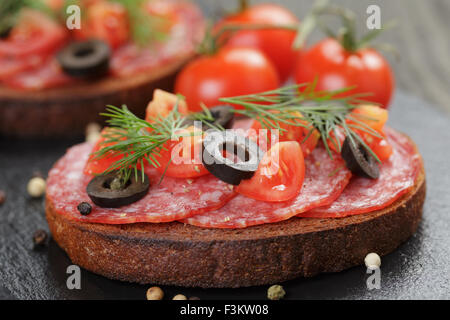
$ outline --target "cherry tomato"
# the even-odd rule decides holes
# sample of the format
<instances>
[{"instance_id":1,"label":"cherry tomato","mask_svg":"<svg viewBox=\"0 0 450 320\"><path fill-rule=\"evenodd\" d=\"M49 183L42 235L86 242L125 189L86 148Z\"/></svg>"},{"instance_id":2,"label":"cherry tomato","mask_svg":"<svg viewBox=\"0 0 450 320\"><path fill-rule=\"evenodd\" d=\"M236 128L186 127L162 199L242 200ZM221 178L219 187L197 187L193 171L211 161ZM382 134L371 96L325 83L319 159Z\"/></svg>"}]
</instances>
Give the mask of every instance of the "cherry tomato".
<instances>
[{"instance_id":1,"label":"cherry tomato","mask_svg":"<svg viewBox=\"0 0 450 320\"><path fill-rule=\"evenodd\" d=\"M84 174L91 175L100 174L106 171L115 162L122 159L124 155L117 155L105 157L100 159L96 159L94 153L107 146L109 146L112 144L103 145L102 143L107 139L103 135L108 133L109 128L105 127L101 132L101 136L102 135L95 145L87 162L84 169Z\"/></svg>"},{"instance_id":2,"label":"cherry tomato","mask_svg":"<svg viewBox=\"0 0 450 320\"><path fill-rule=\"evenodd\" d=\"M296 34L294 30L268 29L263 30L242 30L233 35L227 42L227 46L239 47L246 46L255 48L263 52L275 66L278 72L281 82L285 81L292 75L293 65L295 64L297 53L292 47ZM218 27L229 24L258 24L281 25L296 25L300 22L293 14L284 7L274 4L261 4L252 6L240 13L227 17Z\"/></svg>"},{"instance_id":3,"label":"cherry tomato","mask_svg":"<svg viewBox=\"0 0 450 320\"><path fill-rule=\"evenodd\" d=\"M202 134L198 132L192 125L190 128L179 130L178 134L191 135L168 141L164 146L166 150L161 150L160 155L155 158L161 164L157 169L160 173L171 177L182 178L193 178L208 174L209 173L202 163Z\"/></svg>"},{"instance_id":4,"label":"cherry tomato","mask_svg":"<svg viewBox=\"0 0 450 320\"><path fill-rule=\"evenodd\" d=\"M101 1L99 1L87 6L86 19L82 23L84 24L80 30L75 29L75 37L79 39L97 38L106 41L112 48L116 48L128 41L130 33L129 19L128 17L127 10L120 3Z\"/></svg>"},{"instance_id":5,"label":"cherry tomato","mask_svg":"<svg viewBox=\"0 0 450 320\"><path fill-rule=\"evenodd\" d=\"M186 102L182 98L170 93L160 89L155 89L153 94L153 98L148 105L146 109L146 121L154 123L155 119L167 117L173 109L176 103L179 112L184 115L188 115L188 108Z\"/></svg>"},{"instance_id":6,"label":"cherry tomato","mask_svg":"<svg viewBox=\"0 0 450 320\"><path fill-rule=\"evenodd\" d=\"M0 41L0 57L11 57L17 59L21 59L32 55L47 56L51 54L63 46L67 39L68 34L63 27L59 25L49 17L42 12L26 9L21 12L19 20L15 27L13 28L9 37Z\"/></svg>"},{"instance_id":7,"label":"cherry tomato","mask_svg":"<svg viewBox=\"0 0 450 320\"><path fill-rule=\"evenodd\" d=\"M309 134L311 127L305 128L305 127L289 125L284 123L280 123L280 127L287 131L280 131L278 141L297 141L301 146L303 153L304 157L306 157L313 151L317 144L319 139L320 135L318 131L314 129L312 133ZM259 121L254 121L251 128L258 132L262 127ZM307 125L307 121L301 120L302 116L300 113L297 113L297 119L290 120ZM263 139L263 142L267 142L271 146L271 139L272 135L268 133L266 139ZM308 138L305 140L306 136Z\"/></svg>"},{"instance_id":8,"label":"cherry tomato","mask_svg":"<svg viewBox=\"0 0 450 320\"><path fill-rule=\"evenodd\" d=\"M279 84L278 76L274 67L270 61L260 52L251 48L223 48L216 54L212 56L202 56L190 62L179 74L176 79L175 86L175 92L182 94L186 99L187 103L192 111L202 111L200 104L203 102L206 106L211 107L217 105L220 98L261 92L278 88Z\"/></svg>"},{"instance_id":9,"label":"cherry tomato","mask_svg":"<svg viewBox=\"0 0 450 320\"><path fill-rule=\"evenodd\" d=\"M294 141L284 141L276 144L266 153L261 161L257 170L252 178L247 180L243 180L236 188L237 192L246 196L257 200L275 202L286 201L295 197L300 191L304 182L305 169L304 158L300 144Z\"/></svg>"},{"instance_id":10,"label":"cherry tomato","mask_svg":"<svg viewBox=\"0 0 450 320\"><path fill-rule=\"evenodd\" d=\"M361 49L355 52L347 52L338 41L332 38L328 38L320 42L307 51L299 53L295 74L295 79L297 83L304 83L311 82L318 76L317 90L337 90L345 87L356 86L356 88L346 93L346 95L358 93L371 93L374 95L364 97L365 100L372 101L380 104L386 109L389 105L394 86L394 78L390 67L388 63L379 53L374 50L369 48Z\"/></svg>"}]
</instances>

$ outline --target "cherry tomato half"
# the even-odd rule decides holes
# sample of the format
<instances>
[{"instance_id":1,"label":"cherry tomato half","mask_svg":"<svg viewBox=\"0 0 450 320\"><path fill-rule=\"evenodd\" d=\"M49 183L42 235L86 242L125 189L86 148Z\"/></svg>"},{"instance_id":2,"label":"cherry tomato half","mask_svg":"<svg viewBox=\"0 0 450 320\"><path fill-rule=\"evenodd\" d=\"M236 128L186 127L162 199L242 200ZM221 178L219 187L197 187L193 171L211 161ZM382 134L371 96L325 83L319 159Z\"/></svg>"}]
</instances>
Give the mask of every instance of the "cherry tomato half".
<instances>
[{"instance_id":1,"label":"cherry tomato half","mask_svg":"<svg viewBox=\"0 0 450 320\"><path fill-rule=\"evenodd\" d=\"M149 103L146 109L146 121L154 123L155 119L167 117L176 105L179 112L184 115L188 115L188 108L186 102L180 97L174 94L165 91L160 89L155 89L153 93L153 99Z\"/></svg>"},{"instance_id":2,"label":"cherry tomato half","mask_svg":"<svg viewBox=\"0 0 450 320\"><path fill-rule=\"evenodd\" d=\"M363 130L356 128L353 129L373 151L381 161L387 160L391 155L393 151L392 147L385 138L384 127L388 117L388 112L380 107L373 105L362 105L356 108L351 112L351 116L357 120L355 121L350 119L346 121L350 126L351 124L361 126L358 122L362 122L380 134L383 138L376 137ZM330 134L330 138L328 141L328 146L337 153L336 143L342 147L345 137L344 133L342 128L337 128L336 133L332 132Z\"/></svg>"},{"instance_id":3,"label":"cherry tomato half","mask_svg":"<svg viewBox=\"0 0 450 320\"><path fill-rule=\"evenodd\" d=\"M205 175L209 173L202 163L202 141L203 137L201 132L197 132L195 128L192 126L188 128L180 130L177 134L190 135L169 141L164 145L165 149L160 151L160 156L156 156L156 160L161 164L157 169L160 173L171 177L182 178L193 178Z\"/></svg>"},{"instance_id":4,"label":"cherry tomato half","mask_svg":"<svg viewBox=\"0 0 450 320\"><path fill-rule=\"evenodd\" d=\"M294 141L284 141L276 144L266 153L261 161L257 170L252 178L248 180L243 180L236 188L237 192L246 196L257 200L275 202L286 201L295 197L300 191L304 182L305 169L304 158L300 144Z\"/></svg>"},{"instance_id":5,"label":"cherry tomato half","mask_svg":"<svg viewBox=\"0 0 450 320\"><path fill-rule=\"evenodd\" d=\"M129 39L130 33L129 19L126 8L119 3L100 1L87 6L85 21L81 22L84 24L80 30L75 30L75 38L82 39L94 38L103 40L109 44L112 48L116 48L125 43Z\"/></svg>"},{"instance_id":6,"label":"cherry tomato half","mask_svg":"<svg viewBox=\"0 0 450 320\"><path fill-rule=\"evenodd\" d=\"M209 107L216 106L219 102L219 98L262 92L278 88L279 84L278 76L274 67L270 61L260 52L251 48L223 48L216 54L212 56L202 56L190 62L179 74L176 79L175 86L175 92L182 94L186 99L187 103L191 111L201 111L201 102Z\"/></svg>"},{"instance_id":7,"label":"cherry tomato half","mask_svg":"<svg viewBox=\"0 0 450 320\"><path fill-rule=\"evenodd\" d=\"M318 77L317 90L326 90L330 91L340 89L346 87L356 86L356 88L344 94L348 95L358 93L369 93L374 94L363 99L381 104L384 108L388 108L394 86L394 78L390 67L388 63L379 53L374 50L369 48L361 49L355 52L347 52L338 41L334 39L329 38L320 42L307 51L299 54L295 72L295 79L297 83L309 83L313 81Z\"/></svg>"},{"instance_id":8,"label":"cherry tomato half","mask_svg":"<svg viewBox=\"0 0 450 320\"><path fill-rule=\"evenodd\" d=\"M115 162L122 159L124 155L114 155L108 156L98 159L94 156L94 153L107 146L113 145L111 144L102 144L107 139L103 135L107 134L110 128L106 127L101 131L101 137L96 143L86 164L84 169L84 173L88 175L93 175L100 174L106 171Z\"/></svg>"},{"instance_id":9,"label":"cherry tomato half","mask_svg":"<svg viewBox=\"0 0 450 320\"><path fill-rule=\"evenodd\" d=\"M319 139L320 135L318 131L314 129L311 134L309 134L311 127L306 128L301 126L297 126L289 125L284 123L280 123L280 127L287 131L280 131L278 141L297 141L301 146L303 153L304 157L306 157L313 151L317 144ZM262 127L261 123L255 120L253 123L251 128L258 132ZM301 120L302 116L300 113L297 113L297 118L288 121L302 123L307 125L307 121ZM267 136L268 137L261 142L267 142L270 147L271 143L271 135L268 130Z\"/></svg>"}]
</instances>

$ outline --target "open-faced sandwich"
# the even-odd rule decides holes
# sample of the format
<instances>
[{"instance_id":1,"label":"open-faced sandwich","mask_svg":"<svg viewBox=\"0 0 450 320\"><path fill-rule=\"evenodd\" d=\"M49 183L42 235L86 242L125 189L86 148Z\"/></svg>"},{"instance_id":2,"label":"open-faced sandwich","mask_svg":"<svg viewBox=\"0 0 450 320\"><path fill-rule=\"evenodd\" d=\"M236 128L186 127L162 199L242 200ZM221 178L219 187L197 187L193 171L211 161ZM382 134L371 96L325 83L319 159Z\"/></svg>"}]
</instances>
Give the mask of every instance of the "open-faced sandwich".
<instances>
[{"instance_id":1,"label":"open-faced sandwich","mask_svg":"<svg viewBox=\"0 0 450 320\"><path fill-rule=\"evenodd\" d=\"M82 133L87 123L99 120L99 114L106 104L117 104L128 103L136 114L143 115L152 91L156 88L171 89L176 72L194 53L195 45L203 38L204 22L200 10L192 3L181 0L84 0L76 1L54 0L1 0L0 8L0 134L14 136L68 136Z\"/></svg>"},{"instance_id":2,"label":"open-faced sandwich","mask_svg":"<svg viewBox=\"0 0 450 320\"><path fill-rule=\"evenodd\" d=\"M223 105L191 114L183 98L158 90L148 107L145 121L138 118L126 108L108 107L109 124L97 144L85 143L74 146L55 165L49 173L46 197L46 216L54 239L67 253L73 262L91 271L110 278L133 282L202 287L236 287L268 284L304 276L311 276L324 272L336 272L363 263L365 256L372 251L384 255L392 251L415 231L421 218L425 192L425 174L421 157L413 141L404 134L386 126L388 111L373 105L359 104L360 100L350 96L340 98L333 93L313 91L313 85L296 85L263 93L222 99Z\"/></svg>"}]
</instances>

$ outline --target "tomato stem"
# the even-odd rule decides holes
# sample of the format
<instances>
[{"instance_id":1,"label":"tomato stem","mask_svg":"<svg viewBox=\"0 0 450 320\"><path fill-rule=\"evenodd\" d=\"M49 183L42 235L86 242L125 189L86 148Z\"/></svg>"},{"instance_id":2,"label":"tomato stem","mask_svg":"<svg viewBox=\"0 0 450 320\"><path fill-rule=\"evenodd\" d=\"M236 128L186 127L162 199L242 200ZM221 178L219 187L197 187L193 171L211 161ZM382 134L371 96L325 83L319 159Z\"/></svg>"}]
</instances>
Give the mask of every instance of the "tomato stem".
<instances>
[{"instance_id":1,"label":"tomato stem","mask_svg":"<svg viewBox=\"0 0 450 320\"><path fill-rule=\"evenodd\" d=\"M298 49L303 46L305 40L310 33L318 26L326 35L339 41L345 50L349 52L355 52L362 48L368 47L375 38L384 31L391 28L394 24L392 21L382 27L382 29L375 29L370 31L359 39L357 39L356 25L356 14L349 9L329 4L327 0L317 0L312 9L304 19L304 23L300 27L296 38L294 42L294 48ZM325 15L335 16L341 19L342 26L337 33L326 25L320 18Z\"/></svg>"},{"instance_id":2,"label":"tomato stem","mask_svg":"<svg viewBox=\"0 0 450 320\"><path fill-rule=\"evenodd\" d=\"M211 31L211 27L207 32L204 39L200 45L198 52L201 54L211 55L216 53L236 32L246 30L283 30L296 31L300 28L298 24L283 25L263 24L253 24L233 23L229 23L220 27L220 29L216 32Z\"/></svg>"},{"instance_id":3,"label":"tomato stem","mask_svg":"<svg viewBox=\"0 0 450 320\"><path fill-rule=\"evenodd\" d=\"M242 12L248 9L249 5L249 1L247 0L239 0L239 11L237 12Z\"/></svg>"}]
</instances>

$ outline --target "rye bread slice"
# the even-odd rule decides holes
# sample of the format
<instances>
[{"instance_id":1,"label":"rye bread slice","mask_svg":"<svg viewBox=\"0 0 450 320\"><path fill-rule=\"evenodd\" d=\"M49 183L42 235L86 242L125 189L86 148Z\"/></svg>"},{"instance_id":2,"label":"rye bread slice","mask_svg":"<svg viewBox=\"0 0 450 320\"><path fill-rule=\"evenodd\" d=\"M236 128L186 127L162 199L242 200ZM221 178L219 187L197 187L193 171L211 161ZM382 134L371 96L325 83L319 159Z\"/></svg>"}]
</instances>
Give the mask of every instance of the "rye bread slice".
<instances>
[{"instance_id":1,"label":"rye bread slice","mask_svg":"<svg viewBox=\"0 0 450 320\"><path fill-rule=\"evenodd\" d=\"M66 87L48 89L39 91L23 90L18 90L0 86L0 136L27 138L75 137L84 134L86 125L91 122L102 123L105 119L98 114L104 112L106 105L120 106L125 103L138 117L145 117L145 109L153 94L153 90L157 88L172 91L176 74L188 60L192 58L193 54L188 54L180 57L175 61L159 67L149 73L145 73L127 78L117 78L109 77L94 82L77 84Z\"/></svg>"},{"instance_id":2,"label":"rye bread slice","mask_svg":"<svg viewBox=\"0 0 450 320\"><path fill-rule=\"evenodd\" d=\"M364 214L335 219L292 218L282 222L255 226L243 229L213 229L201 228L176 222L156 224L144 223L121 225L94 224L70 220L55 212L50 198L46 202L46 216L54 240L63 248L74 263L86 269L109 278L132 282L193 287L241 287L276 283L299 277L310 277L322 272L338 272L353 266L363 264L366 253L375 252L381 256L390 253L415 232L421 219L426 190L425 174L423 165L412 190L384 209Z\"/></svg>"}]
</instances>

